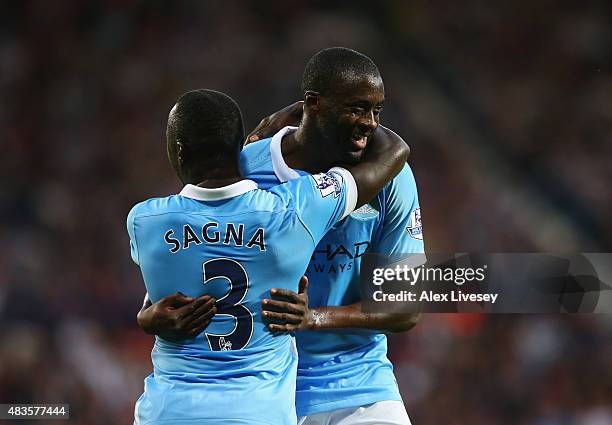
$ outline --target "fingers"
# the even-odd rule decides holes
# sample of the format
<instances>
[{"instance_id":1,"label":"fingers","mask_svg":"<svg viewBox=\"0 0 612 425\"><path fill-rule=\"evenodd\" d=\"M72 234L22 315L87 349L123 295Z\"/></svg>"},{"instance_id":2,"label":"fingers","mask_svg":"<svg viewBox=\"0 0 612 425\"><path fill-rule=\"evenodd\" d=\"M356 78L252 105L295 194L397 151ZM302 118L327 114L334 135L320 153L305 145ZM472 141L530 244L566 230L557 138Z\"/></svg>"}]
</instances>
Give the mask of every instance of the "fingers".
<instances>
[{"instance_id":1,"label":"fingers","mask_svg":"<svg viewBox=\"0 0 612 425\"><path fill-rule=\"evenodd\" d=\"M260 139L262 135L264 130L267 128L270 122L270 119L271 118L267 117L263 119L260 122L252 132L247 138L245 144L248 144L256 141Z\"/></svg>"},{"instance_id":2,"label":"fingers","mask_svg":"<svg viewBox=\"0 0 612 425\"><path fill-rule=\"evenodd\" d=\"M199 298L195 301L186 306L185 306L178 310L179 317L183 323L187 324L201 316L206 313L213 308L216 300L207 295L206 295Z\"/></svg>"},{"instance_id":3,"label":"fingers","mask_svg":"<svg viewBox=\"0 0 612 425\"><path fill-rule=\"evenodd\" d=\"M263 311L262 313L263 317L272 322L278 324L294 324L299 325L303 319L303 315L297 315L286 313L275 312L269 311Z\"/></svg>"},{"instance_id":4,"label":"fingers","mask_svg":"<svg viewBox=\"0 0 612 425\"><path fill-rule=\"evenodd\" d=\"M178 324L181 330L187 334L187 337L195 337L207 327L218 310L215 304L216 300L208 295L201 296L188 306L184 306L185 310L181 319Z\"/></svg>"},{"instance_id":5,"label":"fingers","mask_svg":"<svg viewBox=\"0 0 612 425\"><path fill-rule=\"evenodd\" d=\"M290 333L292 333L298 330L298 326L291 324L286 324L284 325L271 323L267 325L268 329L275 335L280 335Z\"/></svg>"},{"instance_id":6,"label":"fingers","mask_svg":"<svg viewBox=\"0 0 612 425\"><path fill-rule=\"evenodd\" d=\"M194 313L200 307L211 299L210 295L203 295L195 299L192 298L192 301L181 306L177 306L176 311L178 317L181 318Z\"/></svg>"},{"instance_id":7,"label":"fingers","mask_svg":"<svg viewBox=\"0 0 612 425\"><path fill-rule=\"evenodd\" d=\"M298 304L281 301L265 299L262 302L262 310L267 311L277 312L284 313L282 312L297 314L304 314L305 309L303 304Z\"/></svg>"},{"instance_id":8,"label":"fingers","mask_svg":"<svg viewBox=\"0 0 612 425\"><path fill-rule=\"evenodd\" d=\"M213 306L210 310L198 317L194 320L188 325L191 329L189 331L189 336L194 337L196 336L206 329L206 328L210 323L212 319L217 312L217 307Z\"/></svg>"},{"instance_id":9,"label":"fingers","mask_svg":"<svg viewBox=\"0 0 612 425\"><path fill-rule=\"evenodd\" d=\"M208 317L212 318L217 312L217 307L213 304L215 304L216 300L212 298L196 310L193 314L186 318L188 327L193 325L192 321L199 324L201 316L205 320Z\"/></svg>"},{"instance_id":10,"label":"fingers","mask_svg":"<svg viewBox=\"0 0 612 425\"><path fill-rule=\"evenodd\" d=\"M299 285L298 293L302 294L307 292L308 286L308 280L307 276L304 275L300 280Z\"/></svg>"},{"instance_id":11,"label":"fingers","mask_svg":"<svg viewBox=\"0 0 612 425\"><path fill-rule=\"evenodd\" d=\"M177 292L173 294L165 297L160 300L159 303L165 306L179 307L192 302L194 299L180 292Z\"/></svg>"},{"instance_id":12,"label":"fingers","mask_svg":"<svg viewBox=\"0 0 612 425\"><path fill-rule=\"evenodd\" d=\"M278 288L272 288L270 291L272 297L277 298L283 298L296 303L303 304L304 302L303 298L298 294L292 291L286 289Z\"/></svg>"},{"instance_id":13,"label":"fingers","mask_svg":"<svg viewBox=\"0 0 612 425\"><path fill-rule=\"evenodd\" d=\"M169 296L169 298L173 299L174 301L182 304L186 304L191 302L195 299L194 298L186 295L181 292L177 292L174 294Z\"/></svg>"},{"instance_id":14,"label":"fingers","mask_svg":"<svg viewBox=\"0 0 612 425\"><path fill-rule=\"evenodd\" d=\"M210 323L210 320L208 320L195 328L194 328L189 331L188 336L190 338L194 338L198 336L200 334L207 328Z\"/></svg>"}]
</instances>

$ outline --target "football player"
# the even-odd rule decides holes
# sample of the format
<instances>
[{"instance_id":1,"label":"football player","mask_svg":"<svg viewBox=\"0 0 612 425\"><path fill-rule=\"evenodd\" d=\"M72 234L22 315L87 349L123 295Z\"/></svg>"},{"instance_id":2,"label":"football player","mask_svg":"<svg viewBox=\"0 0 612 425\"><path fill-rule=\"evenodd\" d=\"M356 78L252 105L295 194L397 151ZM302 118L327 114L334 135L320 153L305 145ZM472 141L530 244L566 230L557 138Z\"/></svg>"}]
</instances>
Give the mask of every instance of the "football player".
<instances>
[{"instance_id":1,"label":"football player","mask_svg":"<svg viewBox=\"0 0 612 425\"><path fill-rule=\"evenodd\" d=\"M387 355L386 333L407 331L415 325L420 315L391 313L365 314L361 310L359 278L362 256L366 251L394 255L424 252L420 210L415 180L409 166L405 164L401 172L377 194L372 201L352 213L328 232L316 248L306 273L310 282L307 292L304 282L298 292L278 289L264 306L274 320L269 329L295 332L299 354L296 402L301 425L325 424L337 425L362 424L410 424ZM371 142L371 135L378 128L385 95L383 82L378 68L367 56L347 48L329 48L316 53L306 65L302 81L304 103L293 105L262 121L252 138L261 140L247 145L241 154L241 169L245 176L258 182L261 188L270 188L280 183L294 180L305 174L325 171L334 165L359 163ZM174 311L146 302L139 314L139 325L149 333L172 332L180 336L190 332L191 326L183 326L169 315ZM194 301L188 298L166 300L181 305ZM284 127L270 138L265 138L287 122L299 127ZM295 249L285 253L291 257Z\"/></svg>"},{"instance_id":2,"label":"football player","mask_svg":"<svg viewBox=\"0 0 612 425\"><path fill-rule=\"evenodd\" d=\"M236 103L225 94L209 90L195 90L181 96L170 112L166 133L168 158L184 186L179 194L140 202L130 211L127 222L132 258L140 267L149 297L153 303L178 291L188 296L207 299L192 314L196 326L206 324L206 330L179 341L157 337L152 353L154 372L145 379L145 389L135 406L135 424L161 423L260 424L296 424L295 389L297 358L292 335L270 332L265 320L272 312L262 310L262 300L269 298L270 288L295 292L317 243L331 227L374 196L400 170L408 155L408 148L401 139L386 130L377 131L374 143L362 162L328 169L325 173L306 175L268 190L260 190L254 181L244 178L239 168L239 158L244 136L241 113Z\"/></svg>"}]
</instances>

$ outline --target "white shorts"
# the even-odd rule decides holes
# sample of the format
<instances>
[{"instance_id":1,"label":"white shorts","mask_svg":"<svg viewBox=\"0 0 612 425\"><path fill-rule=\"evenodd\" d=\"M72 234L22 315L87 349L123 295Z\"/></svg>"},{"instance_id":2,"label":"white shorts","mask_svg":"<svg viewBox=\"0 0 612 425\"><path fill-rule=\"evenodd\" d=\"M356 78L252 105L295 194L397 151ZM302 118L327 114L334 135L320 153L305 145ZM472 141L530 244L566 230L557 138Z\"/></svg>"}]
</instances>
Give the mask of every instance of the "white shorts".
<instances>
[{"instance_id":1,"label":"white shorts","mask_svg":"<svg viewBox=\"0 0 612 425\"><path fill-rule=\"evenodd\" d=\"M372 404L360 407L350 408L316 414L302 417L298 419L298 425L411 425L407 412L402 401L390 401L382 401Z\"/></svg>"}]
</instances>

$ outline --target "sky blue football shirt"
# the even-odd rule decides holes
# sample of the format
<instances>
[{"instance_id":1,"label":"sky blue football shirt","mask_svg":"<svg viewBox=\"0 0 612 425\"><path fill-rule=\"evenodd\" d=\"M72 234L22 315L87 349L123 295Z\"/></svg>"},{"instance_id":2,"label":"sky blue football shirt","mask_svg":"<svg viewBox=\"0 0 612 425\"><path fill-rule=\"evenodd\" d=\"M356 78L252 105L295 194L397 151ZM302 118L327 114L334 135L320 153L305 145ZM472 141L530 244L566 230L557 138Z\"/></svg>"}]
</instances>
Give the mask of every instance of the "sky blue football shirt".
<instances>
[{"instance_id":1,"label":"sky blue football shirt","mask_svg":"<svg viewBox=\"0 0 612 425\"><path fill-rule=\"evenodd\" d=\"M367 251L384 254L408 254L424 252L421 218L416 183L410 167L406 164L401 172L387 184L372 202L361 207L333 226L318 244L307 268L309 300L311 307L348 305L360 301L359 275L362 255ZM297 332L296 338L299 357L296 400L298 417L365 405L385 400L401 400L392 365L387 357L387 339L385 335L371 332ZM293 180L307 173L289 168L282 157L281 146L282 137L294 128L286 127L271 138L247 145L241 153L241 170L246 177L258 182L260 188L269 189L280 183Z\"/></svg>"},{"instance_id":2,"label":"sky blue football shirt","mask_svg":"<svg viewBox=\"0 0 612 425\"><path fill-rule=\"evenodd\" d=\"M188 185L177 195L143 201L130 211L127 222L132 258L140 267L149 296L153 302L178 291L194 297L207 293L217 298L218 312L206 330L196 338L176 343L157 337L152 353L154 371L145 381L145 391L136 404L134 422L142 425L158 422L179 424L202 420L209 424L292 424L296 423L295 400L295 385L297 361L293 338L287 335L273 336L264 325L261 314L261 300L269 297L269 289L275 287L297 290L298 281L306 269L315 246L331 227L354 209L357 197L355 181L347 170L335 168L328 172L296 179L267 191L259 190L253 181L245 180L223 188L209 189Z\"/></svg>"}]
</instances>

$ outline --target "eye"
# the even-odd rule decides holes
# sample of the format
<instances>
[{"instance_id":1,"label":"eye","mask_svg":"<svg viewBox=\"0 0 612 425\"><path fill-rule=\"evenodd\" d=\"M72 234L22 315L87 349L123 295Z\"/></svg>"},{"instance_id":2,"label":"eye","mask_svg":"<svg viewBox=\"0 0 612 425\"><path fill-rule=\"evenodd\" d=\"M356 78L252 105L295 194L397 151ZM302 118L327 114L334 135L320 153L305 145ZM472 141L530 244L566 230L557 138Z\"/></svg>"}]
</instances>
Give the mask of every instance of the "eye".
<instances>
[{"instance_id":1,"label":"eye","mask_svg":"<svg viewBox=\"0 0 612 425\"><path fill-rule=\"evenodd\" d=\"M361 107L351 107L350 109L351 113L358 115L362 115L365 113L365 109Z\"/></svg>"},{"instance_id":2,"label":"eye","mask_svg":"<svg viewBox=\"0 0 612 425\"><path fill-rule=\"evenodd\" d=\"M384 107L378 107L373 110L375 111L373 111L375 116L378 116L381 112L383 108Z\"/></svg>"}]
</instances>

